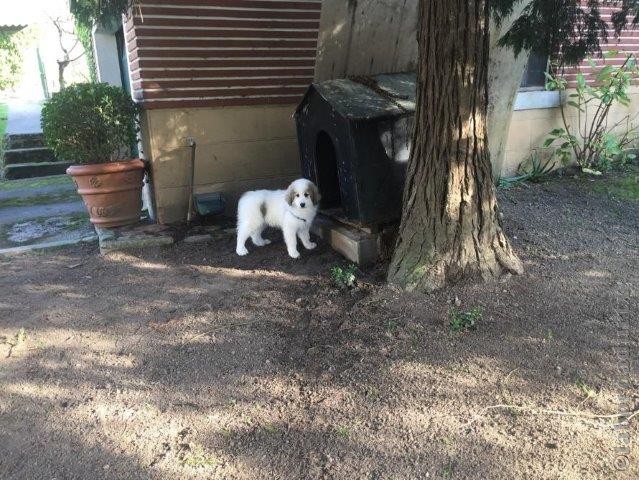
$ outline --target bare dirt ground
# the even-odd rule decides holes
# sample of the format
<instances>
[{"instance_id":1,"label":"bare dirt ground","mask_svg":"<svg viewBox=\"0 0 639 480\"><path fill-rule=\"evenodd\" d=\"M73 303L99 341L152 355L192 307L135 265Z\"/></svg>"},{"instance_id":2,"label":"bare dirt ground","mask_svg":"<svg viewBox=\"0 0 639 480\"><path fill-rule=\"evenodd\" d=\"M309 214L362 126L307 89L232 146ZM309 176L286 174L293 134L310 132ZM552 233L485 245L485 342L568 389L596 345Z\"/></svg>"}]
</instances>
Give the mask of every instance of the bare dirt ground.
<instances>
[{"instance_id":1,"label":"bare dirt ground","mask_svg":"<svg viewBox=\"0 0 639 480\"><path fill-rule=\"evenodd\" d=\"M401 293L383 284L383 268L360 272L357 288L344 292L333 288L327 269L342 260L324 245L294 261L287 257L278 233L270 234L277 242L238 259L231 236L211 244L99 257L92 247L0 258L0 479L361 479L590 479L639 478L638 416L625 424L622 417L603 418L638 408L639 218L637 203L596 192L588 180L564 178L533 186L514 188L500 193L506 228L526 266L526 274L488 285L458 286L430 295ZM461 310L481 308L483 316L474 332L452 333L447 318L457 299Z\"/></svg>"}]
</instances>

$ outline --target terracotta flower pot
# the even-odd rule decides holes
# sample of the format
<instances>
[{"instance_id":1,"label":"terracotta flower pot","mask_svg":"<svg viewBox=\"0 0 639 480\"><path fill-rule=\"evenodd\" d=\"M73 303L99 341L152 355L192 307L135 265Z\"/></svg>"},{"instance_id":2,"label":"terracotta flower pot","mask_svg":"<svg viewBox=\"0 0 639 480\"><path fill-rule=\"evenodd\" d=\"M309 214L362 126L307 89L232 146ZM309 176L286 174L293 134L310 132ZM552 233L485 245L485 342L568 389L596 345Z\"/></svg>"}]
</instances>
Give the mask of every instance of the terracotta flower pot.
<instances>
[{"instance_id":1,"label":"terracotta flower pot","mask_svg":"<svg viewBox=\"0 0 639 480\"><path fill-rule=\"evenodd\" d=\"M141 207L141 192L143 184L144 170L144 163L138 159L127 161L85 165L74 165L69 167L65 173L73 177L78 192L82 197L90 216L90 221L95 225L102 227L114 227L137 223L140 219Z\"/></svg>"}]
</instances>

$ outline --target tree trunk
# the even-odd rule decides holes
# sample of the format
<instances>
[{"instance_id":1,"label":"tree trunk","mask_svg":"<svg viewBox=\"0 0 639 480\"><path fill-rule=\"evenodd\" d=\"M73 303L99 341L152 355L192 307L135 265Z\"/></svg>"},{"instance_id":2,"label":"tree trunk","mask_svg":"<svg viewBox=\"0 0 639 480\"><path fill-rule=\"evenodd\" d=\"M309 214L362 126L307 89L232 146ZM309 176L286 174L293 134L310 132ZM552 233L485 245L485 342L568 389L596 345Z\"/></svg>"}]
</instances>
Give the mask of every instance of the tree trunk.
<instances>
[{"instance_id":1,"label":"tree trunk","mask_svg":"<svg viewBox=\"0 0 639 480\"><path fill-rule=\"evenodd\" d=\"M62 60L64 61L57 60L58 66L58 73L59 89L62 90L66 87L66 81L65 83L64 73L66 68L70 62L67 60Z\"/></svg>"},{"instance_id":2,"label":"tree trunk","mask_svg":"<svg viewBox=\"0 0 639 480\"><path fill-rule=\"evenodd\" d=\"M511 47L500 47L497 42L511 27L513 23L522 13L524 9L533 0L522 0L513 8L513 13L498 25L491 21L491 28L490 57L488 74L489 94L487 121L488 137L493 174L495 180L501 176L504 161L506 144L513 114L514 102L522 80L524 70L529 57L529 51L523 51L516 57Z\"/></svg>"},{"instance_id":3,"label":"tree trunk","mask_svg":"<svg viewBox=\"0 0 639 480\"><path fill-rule=\"evenodd\" d=\"M418 40L419 53L418 72L418 87L413 150L407 166L403 210L397 244L389 270L389 281L411 290L430 291L452 282L468 278L492 279L505 272L522 273L522 266L502 230L491 173L486 124L488 96L489 32L490 17L488 0L420 0Z\"/></svg>"}]
</instances>

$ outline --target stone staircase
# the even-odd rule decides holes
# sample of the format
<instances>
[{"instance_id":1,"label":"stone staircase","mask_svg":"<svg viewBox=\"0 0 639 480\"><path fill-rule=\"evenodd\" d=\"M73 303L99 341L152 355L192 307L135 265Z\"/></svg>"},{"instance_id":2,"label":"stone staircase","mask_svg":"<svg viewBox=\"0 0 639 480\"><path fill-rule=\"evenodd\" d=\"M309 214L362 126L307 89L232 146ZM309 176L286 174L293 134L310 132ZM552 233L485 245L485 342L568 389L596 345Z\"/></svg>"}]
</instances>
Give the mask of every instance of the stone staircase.
<instances>
[{"instance_id":1,"label":"stone staircase","mask_svg":"<svg viewBox=\"0 0 639 480\"><path fill-rule=\"evenodd\" d=\"M17 179L48 176L53 175L63 174L71 163L56 160L51 150L45 147L42 133L31 133L27 134L11 134L5 136L5 148L3 158L3 178L12 180Z\"/></svg>"}]
</instances>

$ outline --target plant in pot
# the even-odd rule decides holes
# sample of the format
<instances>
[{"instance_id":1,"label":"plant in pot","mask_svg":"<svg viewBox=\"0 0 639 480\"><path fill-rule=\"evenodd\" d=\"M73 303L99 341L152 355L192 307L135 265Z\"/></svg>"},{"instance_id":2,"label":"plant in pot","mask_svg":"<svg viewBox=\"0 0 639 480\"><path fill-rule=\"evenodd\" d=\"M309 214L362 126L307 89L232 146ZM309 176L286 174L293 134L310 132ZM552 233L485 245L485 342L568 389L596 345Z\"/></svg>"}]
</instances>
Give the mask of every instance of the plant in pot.
<instances>
[{"instance_id":1,"label":"plant in pot","mask_svg":"<svg viewBox=\"0 0 639 480\"><path fill-rule=\"evenodd\" d=\"M138 106L123 89L103 83L82 83L72 85L54 94L43 106L41 122L46 143L55 153L57 157L75 163L66 170L73 179L90 215L90 220L94 225L102 227L114 227L137 223L140 219L144 164L140 159L131 159L131 152L139 130L137 122Z\"/></svg>"}]
</instances>

